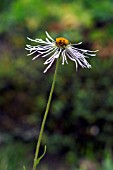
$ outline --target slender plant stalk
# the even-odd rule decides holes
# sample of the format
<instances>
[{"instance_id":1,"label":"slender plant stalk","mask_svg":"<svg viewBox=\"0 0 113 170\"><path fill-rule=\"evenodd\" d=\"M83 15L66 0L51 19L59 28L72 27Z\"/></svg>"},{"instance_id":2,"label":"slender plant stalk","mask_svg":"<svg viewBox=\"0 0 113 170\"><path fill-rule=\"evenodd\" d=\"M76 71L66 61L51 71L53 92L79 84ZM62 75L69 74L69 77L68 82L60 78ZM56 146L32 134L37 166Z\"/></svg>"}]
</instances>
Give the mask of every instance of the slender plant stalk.
<instances>
[{"instance_id":1,"label":"slender plant stalk","mask_svg":"<svg viewBox=\"0 0 113 170\"><path fill-rule=\"evenodd\" d=\"M42 138L45 125L47 117L51 102L52 96L54 90L56 78L58 68L59 58L57 60L56 67L54 75L52 84L49 96L46 108L45 112L41 126L41 127L38 139L35 153L34 162L33 166L33 170L36 170L37 163L38 159L40 146Z\"/></svg>"}]
</instances>

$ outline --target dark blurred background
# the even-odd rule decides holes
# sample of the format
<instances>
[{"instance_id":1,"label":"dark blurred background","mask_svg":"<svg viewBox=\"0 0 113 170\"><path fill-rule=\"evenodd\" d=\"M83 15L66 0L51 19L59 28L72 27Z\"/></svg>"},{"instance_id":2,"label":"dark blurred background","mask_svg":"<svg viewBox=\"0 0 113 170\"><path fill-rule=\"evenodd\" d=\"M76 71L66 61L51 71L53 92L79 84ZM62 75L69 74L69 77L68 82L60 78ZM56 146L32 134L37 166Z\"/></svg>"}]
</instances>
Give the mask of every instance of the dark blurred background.
<instances>
[{"instance_id":1,"label":"dark blurred background","mask_svg":"<svg viewBox=\"0 0 113 170\"><path fill-rule=\"evenodd\" d=\"M61 36L66 38L72 43L84 42L79 47L84 49L99 50L96 57L91 57L88 61L92 64L92 69L83 69L79 68L77 72L74 63L70 61L68 65L60 66L58 71L58 75L52 102L45 128L40 154L43 152L43 148L46 143L48 151L39 166L40 170L112 170L113 166L112 158L113 136L113 0L95 0L91 1L87 0L55 0L57 1L48 0L44 1L40 0L4 0L0 2L0 170L21 170L23 165L26 165L27 170L31 170L38 135L42 119L45 109L55 69L55 64L46 74L42 74L45 67L43 64L44 60L39 58L32 62L32 56L27 56L27 52L24 45L31 43L26 38L27 36L33 38L45 38L45 31L48 31L50 35L54 38Z\"/></svg>"}]
</instances>

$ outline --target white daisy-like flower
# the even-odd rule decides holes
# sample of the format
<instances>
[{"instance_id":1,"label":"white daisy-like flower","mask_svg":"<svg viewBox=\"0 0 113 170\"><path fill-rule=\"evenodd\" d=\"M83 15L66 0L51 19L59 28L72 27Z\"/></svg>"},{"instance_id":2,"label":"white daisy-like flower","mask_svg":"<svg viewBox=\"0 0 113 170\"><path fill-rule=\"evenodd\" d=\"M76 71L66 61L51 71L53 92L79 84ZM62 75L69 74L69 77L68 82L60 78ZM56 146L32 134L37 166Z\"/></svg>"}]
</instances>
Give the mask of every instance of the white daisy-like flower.
<instances>
[{"instance_id":1,"label":"white daisy-like flower","mask_svg":"<svg viewBox=\"0 0 113 170\"><path fill-rule=\"evenodd\" d=\"M75 47L76 45L80 45L82 42L75 44L71 44L66 38L60 37L55 40L49 35L47 31L46 32L47 37L45 41L41 39L35 39L27 38L31 41L38 43L38 45L34 46L30 45L26 45L26 47L25 49L29 51L29 54L27 55L33 55L31 54L37 53L37 55L31 60L33 60L39 57L49 57L44 63L44 64L48 64L47 68L44 71L45 74L49 68L50 68L54 61L60 57L61 55L62 59L62 64L63 66L65 62L66 63L68 64L67 58L75 62L76 66L76 71L78 67L78 63L82 68L91 68L91 65L87 62L86 58L89 58L89 56L93 56L97 55L95 53L99 50L93 51L81 49Z\"/></svg>"}]
</instances>

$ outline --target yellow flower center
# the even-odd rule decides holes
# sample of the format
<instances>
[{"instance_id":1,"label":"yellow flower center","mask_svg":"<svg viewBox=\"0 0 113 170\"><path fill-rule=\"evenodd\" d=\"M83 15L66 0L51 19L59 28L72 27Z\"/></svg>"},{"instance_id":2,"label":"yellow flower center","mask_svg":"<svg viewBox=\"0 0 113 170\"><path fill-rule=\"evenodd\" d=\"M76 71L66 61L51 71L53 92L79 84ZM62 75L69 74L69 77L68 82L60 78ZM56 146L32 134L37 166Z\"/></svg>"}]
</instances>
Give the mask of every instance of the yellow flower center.
<instances>
[{"instance_id":1,"label":"yellow flower center","mask_svg":"<svg viewBox=\"0 0 113 170\"><path fill-rule=\"evenodd\" d=\"M66 39L62 37L58 37L60 38L56 38L56 45L59 47L65 48L69 43L70 42Z\"/></svg>"}]
</instances>

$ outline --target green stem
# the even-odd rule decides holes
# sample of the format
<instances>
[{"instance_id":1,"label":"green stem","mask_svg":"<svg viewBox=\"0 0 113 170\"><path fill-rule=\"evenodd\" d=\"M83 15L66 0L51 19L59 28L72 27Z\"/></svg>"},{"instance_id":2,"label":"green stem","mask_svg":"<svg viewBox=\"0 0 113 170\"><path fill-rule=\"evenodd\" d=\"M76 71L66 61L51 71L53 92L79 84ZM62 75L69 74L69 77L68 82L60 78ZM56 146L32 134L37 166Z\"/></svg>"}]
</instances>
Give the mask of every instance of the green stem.
<instances>
[{"instance_id":1,"label":"green stem","mask_svg":"<svg viewBox=\"0 0 113 170\"><path fill-rule=\"evenodd\" d=\"M45 125L48 113L50 106L51 101L53 92L54 90L56 78L58 68L59 58L57 60L56 67L54 75L52 84L49 96L46 108L42 123L40 131L38 140L35 153L34 162L33 166L33 170L36 170L37 163L39 152L41 142L42 138Z\"/></svg>"}]
</instances>

